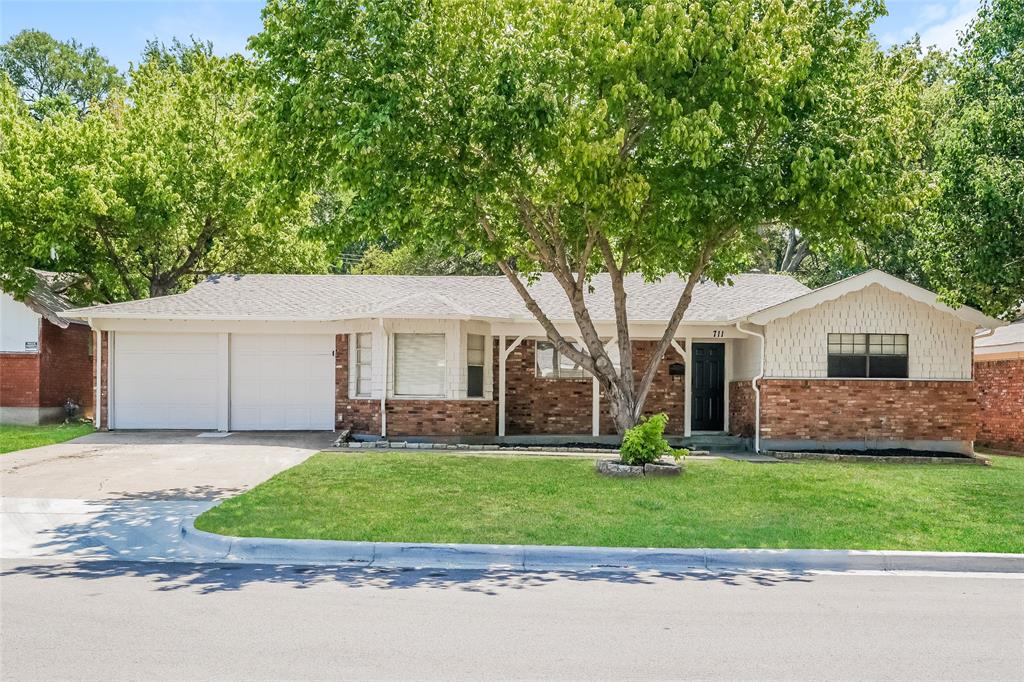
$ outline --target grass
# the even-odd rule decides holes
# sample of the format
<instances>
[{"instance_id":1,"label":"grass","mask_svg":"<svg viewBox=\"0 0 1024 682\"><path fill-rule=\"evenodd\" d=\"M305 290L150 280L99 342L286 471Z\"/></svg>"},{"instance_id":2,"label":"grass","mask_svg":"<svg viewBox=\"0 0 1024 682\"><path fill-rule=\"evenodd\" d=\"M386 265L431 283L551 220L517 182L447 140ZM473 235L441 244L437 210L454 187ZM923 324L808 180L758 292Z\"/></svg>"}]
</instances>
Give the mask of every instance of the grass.
<instances>
[{"instance_id":1,"label":"grass","mask_svg":"<svg viewBox=\"0 0 1024 682\"><path fill-rule=\"evenodd\" d=\"M674 547L827 548L1024 552L1024 458L994 457L992 466L856 464L821 462L758 464L720 460L689 461L683 476L673 479L609 479L596 474L592 460L564 458L438 455L425 453L322 453L201 515L195 525L204 530L228 535L349 540Z\"/></svg>"},{"instance_id":2,"label":"grass","mask_svg":"<svg viewBox=\"0 0 1024 682\"><path fill-rule=\"evenodd\" d=\"M0 454L25 449L33 448L65 441L92 433L94 429L93 425L88 423L77 424L53 424L33 426L9 425L0 425Z\"/></svg>"}]
</instances>

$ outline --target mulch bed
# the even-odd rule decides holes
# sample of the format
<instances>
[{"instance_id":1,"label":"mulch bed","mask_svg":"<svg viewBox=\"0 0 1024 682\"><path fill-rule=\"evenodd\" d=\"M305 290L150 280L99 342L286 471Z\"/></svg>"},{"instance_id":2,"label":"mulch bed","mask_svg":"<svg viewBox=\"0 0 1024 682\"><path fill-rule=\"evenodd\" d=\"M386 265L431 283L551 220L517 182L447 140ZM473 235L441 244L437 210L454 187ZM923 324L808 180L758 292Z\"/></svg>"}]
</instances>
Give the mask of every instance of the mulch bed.
<instances>
[{"instance_id":1,"label":"mulch bed","mask_svg":"<svg viewBox=\"0 0 1024 682\"><path fill-rule=\"evenodd\" d=\"M900 449L853 450L849 449L830 449L826 451L818 450L790 450L788 451L804 454L820 454L827 453L845 455L884 457L918 457L941 458L957 458L970 459L971 456L964 453Z\"/></svg>"}]
</instances>

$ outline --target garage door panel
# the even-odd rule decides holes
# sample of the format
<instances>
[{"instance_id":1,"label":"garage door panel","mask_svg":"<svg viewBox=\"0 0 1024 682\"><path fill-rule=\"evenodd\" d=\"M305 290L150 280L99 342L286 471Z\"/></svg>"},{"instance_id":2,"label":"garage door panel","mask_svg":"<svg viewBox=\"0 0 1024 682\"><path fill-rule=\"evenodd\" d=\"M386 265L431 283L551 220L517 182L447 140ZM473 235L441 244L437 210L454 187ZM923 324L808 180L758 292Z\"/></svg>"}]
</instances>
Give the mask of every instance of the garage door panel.
<instances>
[{"instance_id":1,"label":"garage door panel","mask_svg":"<svg viewBox=\"0 0 1024 682\"><path fill-rule=\"evenodd\" d=\"M330 335L231 335L231 429L238 430L329 430L334 428L334 337Z\"/></svg>"},{"instance_id":2,"label":"garage door panel","mask_svg":"<svg viewBox=\"0 0 1024 682\"><path fill-rule=\"evenodd\" d=\"M217 336L213 334L134 334L121 332L114 336L114 388L113 412L115 428L215 429L218 425L217 384Z\"/></svg>"}]
</instances>

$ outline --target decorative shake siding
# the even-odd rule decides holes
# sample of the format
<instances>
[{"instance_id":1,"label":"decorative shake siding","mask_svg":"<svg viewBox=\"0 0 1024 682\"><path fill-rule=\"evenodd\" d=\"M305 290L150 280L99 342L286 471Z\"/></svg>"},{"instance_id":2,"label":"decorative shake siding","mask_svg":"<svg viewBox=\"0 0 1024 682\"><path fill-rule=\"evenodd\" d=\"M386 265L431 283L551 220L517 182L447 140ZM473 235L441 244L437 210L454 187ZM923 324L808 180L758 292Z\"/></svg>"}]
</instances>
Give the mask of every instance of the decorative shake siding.
<instances>
[{"instance_id":1,"label":"decorative shake siding","mask_svg":"<svg viewBox=\"0 0 1024 682\"><path fill-rule=\"evenodd\" d=\"M827 378L827 333L888 333L909 335L908 373L910 379L945 380L949 379L968 380L972 378L972 360L973 326L949 314L877 285L873 285L834 300L766 324L766 361L765 376L769 378Z\"/></svg>"}]
</instances>

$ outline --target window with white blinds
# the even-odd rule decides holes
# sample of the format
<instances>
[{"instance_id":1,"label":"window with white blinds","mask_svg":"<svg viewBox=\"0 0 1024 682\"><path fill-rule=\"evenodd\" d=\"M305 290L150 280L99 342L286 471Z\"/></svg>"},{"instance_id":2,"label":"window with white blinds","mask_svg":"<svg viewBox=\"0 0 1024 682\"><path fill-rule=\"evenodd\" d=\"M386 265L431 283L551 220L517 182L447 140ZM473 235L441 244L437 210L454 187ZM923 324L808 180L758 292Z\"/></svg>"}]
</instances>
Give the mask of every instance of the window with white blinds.
<instances>
[{"instance_id":1,"label":"window with white blinds","mask_svg":"<svg viewBox=\"0 0 1024 682\"><path fill-rule=\"evenodd\" d=\"M355 372L356 386L356 397L369 397L372 392L372 333L360 333L355 335L356 339Z\"/></svg>"},{"instance_id":2,"label":"window with white blinds","mask_svg":"<svg viewBox=\"0 0 1024 682\"><path fill-rule=\"evenodd\" d=\"M445 336L441 334L394 334L394 390L396 396L444 397L445 387Z\"/></svg>"}]
</instances>

